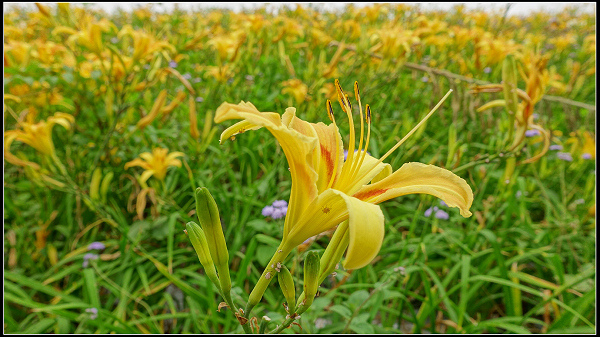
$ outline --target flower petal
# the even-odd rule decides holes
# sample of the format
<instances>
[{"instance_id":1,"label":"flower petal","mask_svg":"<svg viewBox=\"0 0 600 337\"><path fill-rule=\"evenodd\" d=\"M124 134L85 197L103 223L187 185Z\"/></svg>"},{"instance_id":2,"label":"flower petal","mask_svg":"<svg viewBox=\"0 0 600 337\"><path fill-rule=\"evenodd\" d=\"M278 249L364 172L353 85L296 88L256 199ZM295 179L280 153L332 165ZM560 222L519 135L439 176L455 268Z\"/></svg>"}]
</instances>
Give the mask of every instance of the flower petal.
<instances>
[{"instance_id":1,"label":"flower petal","mask_svg":"<svg viewBox=\"0 0 600 337\"><path fill-rule=\"evenodd\" d=\"M374 183L390 175L393 171L391 165L387 163L379 163L373 168L372 168L379 160L366 153L358 173L348 186L344 186L343 189L348 194L352 195L361 189L362 187L370 182ZM350 165L350 162L344 163ZM342 189L341 185L339 189Z\"/></svg>"},{"instance_id":2,"label":"flower petal","mask_svg":"<svg viewBox=\"0 0 600 337\"><path fill-rule=\"evenodd\" d=\"M296 246L313 236L332 228L348 218L349 222L349 243L347 255L343 266L348 269L355 269L363 267L373 260L379 251L383 242L384 226L384 216L379 206L354 198L334 189L327 189L316 198L305 211L284 240Z\"/></svg>"},{"instance_id":3,"label":"flower petal","mask_svg":"<svg viewBox=\"0 0 600 337\"><path fill-rule=\"evenodd\" d=\"M14 155L10 152L10 147L13 141L19 137L19 131L6 131L4 138L4 157L6 161L16 165L26 167L24 166L29 166L36 170L41 168L38 164L28 161L22 160Z\"/></svg>"},{"instance_id":4,"label":"flower petal","mask_svg":"<svg viewBox=\"0 0 600 337\"><path fill-rule=\"evenodd\" d=\"M176 158L185 156L184 155L184 153L180 152L172 152L167 155L165 159L165 164L166 162L168 166L169 165L181 167L181 163L178 159L177 161Z\"/></svg>"},{"instance_id":5,"label":"flower petal","mask_svg":"<svg viewBox=\"0 0 600 337\"><path fill-rule=\"evenodd\" d=\"M441 199L450 207L459 207L461 216L466 217L471 216L470 208L473 201L473 193L466 181L448 170L432 165L427 165L420 163L407 163L391 175L373 184L365 186L353 196L359 199L374 203L379 203L400 196L409 194L422 193L433 195Z\"/></svg>"},{"instance_id":6,"label":"flower petal","mask_svg":"<svg viewBox=\"0 0 600 337\"><path fill-rule=\"evenodd\" d=\"M134 166L139 166L145 169L149 169L150 167L147 162L144 161L138 158L136 158L131 161L126 163L124 167L124 169L127 169Z\"/></svg>"},{"instance_id":7,"label":"flower petal","mask_svg":"<svg viewBox=\"0 0 600 337\"><path fill-rule=\"evenodd\" d=\"M315 169L318 175L317 186L319 193L327 189L329 182L335 174L334 181L338 178L342 170L344 157L343 152L343 142L336 125L332 124L328 125L320 122L315 124L304 121L295 116L294 111L287 110L282 117L283 124L309 137L317 137L320 146L315 147L313 154Z\"/></svg>"},{"instance_id":8,"label":"flower petal","mask_svg":"<svg viewBox=\"0 0 600 337\"><path fill-rule=\"evenodd\" d=\"M258 128L263 127L267 128L279 142L286 156L292 177L292 185L288 211L284 226L284 234L290 231L291 224L296 224L298 218L318 193L316 185L317 173L314 169L314 157L313 152L318 142L316 137L309 137L283 124L279 114L272 112L259 112L252 103L242 101L238 104L223 103L216 111L214 121L218 123L232 119L241 119ZM286 109L287 118L291 118L295 112L294 108Z\"/></svg>"},{"instance_id":9,"label":"flower petal","mask_svg":"<svg viewBox=\"0 0 600 337\"><path fill-rule=\"evenodd\" d=\"M140 154L139 157L146 161L148 163L150 163L154 161L154 155L149 152L144 152Z\"/></svg>"},{"instance_id":10,"label":"flower petal","mask_svg":"<svg viewBox=\"0 0 600 337\"><path fill-rule=\"evenodd\" d=\"M253 124L246 121L242 121L237 123L236 123L223 131L220 140L221 142L226 139L229 139L234 136L249 130L256 130L261 128L263 126L257 126Z\"/></svg>"},{"instance_id":11,"label":"flower petal","mask_svg":"<svg viewBox=\"0 0 600 337\"><path fill-rule=\"evenodd\" d=\"M140 177L140 181L141 183L145 183L151 176L155 174L155 171L151 170L145 170ZM159 177L158 176L159 180L163 180Z\"/></svg>"}]
</instances>

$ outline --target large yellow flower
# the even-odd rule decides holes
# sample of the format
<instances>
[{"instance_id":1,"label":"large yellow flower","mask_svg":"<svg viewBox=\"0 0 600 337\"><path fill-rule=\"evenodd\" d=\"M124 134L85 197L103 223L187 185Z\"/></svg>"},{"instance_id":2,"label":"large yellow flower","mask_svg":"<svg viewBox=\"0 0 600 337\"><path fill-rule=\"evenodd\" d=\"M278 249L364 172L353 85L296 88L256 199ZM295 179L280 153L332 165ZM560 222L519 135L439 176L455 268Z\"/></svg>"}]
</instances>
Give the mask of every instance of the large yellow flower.
<instances>
[{"instance_id":1,"label":"large yellow flower","mask_svg":"<svg viewBox=\"0 0 600 337\"><path fill-rule=\"evenodd\" d=\"M21 166L29 166L35 169L39 168L39 165L31 162L22 160L10 153L10 147L13 141L17 140L27 144L35 149L44 155L50 156L54 156L55 152L55 148L52 139L52 130L55 124L59 124L69 130L74 120L74 116L65 113L57 112L45 121L41 121L37 123L33 123L33 121L24 122L20 123L21 129L7 131L4 136L4 156L7 161L13 164Z\"/></svg>"},{"instance_id":2,"label":"large yellow flower","mask_svg":"<svg viewBox=\"0 0 600 337\"><path fill-rule=\"evenodd\" d=\"M140 154L139 157L125 164L125 169L134 166L139 166L145 169L140 178L143 183L152 176L154 176L161 181L165 179L168 167L172 166L181 167L181 161L175 158L184 156L184 154L180 152L176 152L168 153L168 149L162 148L154 148L152 153L146 152Z\"/></svg>"},{"instance_id":3,"label":"large yellow flower","mask_svg":"<svg viewBox=\"0 0 600 337\"><path fill-rule=\"evenodd\" d=\"M382 162L436 111L437 107L385 155L378 159L367 154L370 132L371 115L370 106L366 106L364 119L359 95L358 84L355 82L355 94L361 116L361 126L359 145L355 152L355 136L351 104L336 80L338 100L350 123L350 135L348 157L344 161L344 147L335 120L331 103L327 101L328 114L333 123L328 125L321 123L310 123L295 117L296 109L292 107L286 109L283 115L273 112L260 112L252 103L244 102L237 104L223 103L216 111L215 122L219 123L231 119L242 120L224 131L221 136L222 141L242 132L265 127L276 137L287 158L292 178L291 194L283 234L282 249L286 254L308 238L334 227L345 220L349 220L349 244L344 266L347 270L360 268L371 262L381 248L384 232L384 217L378 203L407 194L424 193L436 196L452 207L458 207L462 216L467 217L471 215L469 209L473 201L473 193L466 181L447 170L435 166L418 163L407 163L393 173L389 164Z\"/></svg>"}]
</instances>

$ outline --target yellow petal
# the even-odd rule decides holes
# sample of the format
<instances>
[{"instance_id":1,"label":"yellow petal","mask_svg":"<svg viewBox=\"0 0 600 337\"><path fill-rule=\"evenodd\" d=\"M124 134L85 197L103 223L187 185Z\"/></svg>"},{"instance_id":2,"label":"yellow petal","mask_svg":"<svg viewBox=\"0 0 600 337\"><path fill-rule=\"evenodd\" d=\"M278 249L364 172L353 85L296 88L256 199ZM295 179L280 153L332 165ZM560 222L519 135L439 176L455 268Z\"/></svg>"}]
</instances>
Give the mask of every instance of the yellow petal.
<instances>
[{"instance_id":1,"label":"yellow petal","mask_svg":"<svg viewBox=\"0 0 600 337\"><path fill-rule=\"evenodd\" d=\"M143 152L145 153L142 153L138 156L147 162L149 163L153 161L154 159L154 155L148 152Z\"/></svg>"},{"instance_id":2,"label":"yellow petal","mask_svg":"<svg viewBox=\"0 0 600 337\"><path fill-rule=\"evenodd\" d=\"M253 124L246 121L243 121L236 123L222 132L221 137L221 144L223 140L229 139L234 136L249 130L256 130L261 128L263 126L257 126Z\"/></svg>"},{"instance_id":3,"label":"yellow petal","mask_svg":"<svg viewBox=\"0 0 600 337\"><path fill-rule=\"evenodd\" d=\"M37 164L29 161L23 160L17 157L10 152L10 147L12 143L19 135L18 131L8 131L5 133L4 144L4 157L6 161L15 165L22 166L24 167L29 166L36 170L41 167Z\"/></svg>"},{"instance_id":4,"label":"yellow petal","mask_svg":"<svg viewBox=\"0 0 600 337\"><path fill-rule=\"evenodd\" d=\"M124 169L127 169L134 166L139 166L145 169L148 169L149 167L148 163L138 158L126 163L124 167Z\"/></svg>"},{"instance_id":5,"label":"yellow petal","mask_svg":"<svg viewBox=\"0 0 600 337\"><path fill-rule=\"evenodd\" d=\"M167 165L172 165L176 166L181 167L181 163L178 159L177 161L176 158L184 156L184 153L180 152L173 152L166 156L165 162L169 164ZM176 164L172 164L171 162L179 163L178 165Z\"/></svg>"},{"instance_id":6,"label":"yellow petal","mask_svg":"<svg viewBox=\"0 0 600 337\"><path fill-rule=\"evenodd\" d=\"M345 269L356 269L364 267L372 261L379 252L383 241L384 233L384 216L379 206L368 203L352 197L346 197L349 215L349 245L343 265Z\"/></svg>"},{"instance_id":7,"label":"yellow petal","mask_svg":"<svg viewBox=\"0 0 600 337\"><path fill-rule=\"evenodd\" d=\"M378 163L375 167L371 169L379 160L364 152L364 158L360 168L358 174L355 174L355 178L348 186L335 186L335 187L345 191L347 194L352 195L361 189L362 187L370 182L374 183L383 179L392 174L393 171L391 165L384 163ZM345 162L344 165L350 165L352 162ZM359 180L355 179L360 178ZM357 151L356 155L358 155Z\"/></svg>"},{"instance_id":8,"label":"yellow petal","mask_svg":"<svg viewBox=\"0 0 600 337\"><path fill-rule=\"evenodd\" d=\"M365 186L353 196L359 199L374 203L379 203L400 196L409 194L422 193L433 195L441 199L450 207L459 207L461 216L466 217L471 216L470 208L473 201L473 194L471 189L464 179L445 169L432 165L427 165L420 163L407 163L391 175L373 184Z\"/></svg>"},{"instance_id":9,"label":"yellow petal","mask_svg":"<svg viewBox=\"0 0 600 337\"><path fill-rule=\"evenodd\" d=\"M319 145L313 152L313 160L318 177L317 183L318 191L321 192L327 189L329 183L333 175L335 175L334 180L338 178L341 172L343 163L343 144L341 136L337 128L333 123L329 125L322 123L310 123L300 119L295 116L295 111L287 110L282 117L283 124L309 137L317 137Z\"/></svg>"},{"instance_id":10,"label":"yellow petal","mask_svg":"<svg viewBox=\"0 0 600 337\"><path fill-rule=\"evenodd\" d=\"M182 164L180 160L176 159L171 159L173 160L167 161L168 166L172 166L181 167Z\"/></svg>"},{"instance_id":11,"label":"yellow petal","mask_svg":"<svg viewBox=\"0 0 600 337\"><path fill-rule=\"evenodd\" d=\"M257 127L266 127L278 141L286 156L290 170L292 181L291 193L284 228L284 235L289 231L291 224L296 224L299 217L309 204L317 195L316 181L318 177L314 169L314 159L313 152L318 143L317 138L307 136L283 124L279 114L272 112L259 112L252 103L242 101L238 104L223 103L216 111L214 120L218 123L232 119L241 119ZM286 113L289 119L295 112L295 108L287 108Z\"/></svg>"},{"instance_id":12,"label":"yellow petal","mask_svg":"<svg viewBox=\"0 0 600 337\"><path fill-rule=\"evenodd\" d=\"M316 198L303 213L298 222L291 229L288 235L283 240L289 242L295 246L300 244L309 238L332 228L348 218L349 221L349 245L344 267L348 269L355 269L363 267L373 260L379 251L383 240L384 228L384 216L379 206L354 198L334 189L327 189Z\"/></svg>"},{"instance_id":13,"label":"yellow petal","mask_svg":"<svg viewBox=\"0 0 600 337\"><path fill-rule=\"evenodd\" d=\"M145 183L153 174L154 176L155 171L151 170L145 170L140 177L140 181L141 183ZM158 178L161 180L163 179Z\"/></svg>"}]
</instances>

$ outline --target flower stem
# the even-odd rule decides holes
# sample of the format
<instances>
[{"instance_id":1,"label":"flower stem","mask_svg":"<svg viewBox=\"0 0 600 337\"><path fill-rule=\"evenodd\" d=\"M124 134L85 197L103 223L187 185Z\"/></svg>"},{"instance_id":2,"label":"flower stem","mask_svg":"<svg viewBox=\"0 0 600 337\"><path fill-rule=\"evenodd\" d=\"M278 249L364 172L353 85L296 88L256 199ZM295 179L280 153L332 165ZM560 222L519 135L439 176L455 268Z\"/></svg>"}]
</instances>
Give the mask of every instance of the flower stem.
<instances>
[{"instance_id":1,"label":"flower stem","mask_svg":"<svg viewBox=\"0 0 600 337\"><path fill-rule=\"evenodd\" d=\"M295 246L288 244L284 239L277 249L277 250L269 262L251 293L243 316L248 319L253 308L259 303L272 279L276 278L276 272L277 264L282 262L291 252ZM248 321L245 325L248 325Z\"/></svg>"},{"instance_id":2,"label":"flower stem","mask_svg":"<svg viewBox=\"0 0 600 337\"><path fill-rule=\"evenodd\" d=\"M281 332L288 327L295 321L298 316L289 316L282 324L278 326L273 330L268 333L270 334L277 334Z\"/></svg>"}]
</instances>

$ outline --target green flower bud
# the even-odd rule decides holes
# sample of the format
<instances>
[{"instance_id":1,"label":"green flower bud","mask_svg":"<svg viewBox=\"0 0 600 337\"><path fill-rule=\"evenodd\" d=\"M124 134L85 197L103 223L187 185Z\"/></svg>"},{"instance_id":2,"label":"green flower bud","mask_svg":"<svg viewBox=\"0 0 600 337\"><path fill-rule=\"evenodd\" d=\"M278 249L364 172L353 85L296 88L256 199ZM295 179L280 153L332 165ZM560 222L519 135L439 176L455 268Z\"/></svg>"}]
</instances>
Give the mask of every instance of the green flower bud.
<instances>
[{"instance_id":1,"label":"green flower bud","mask_svg":"<svg viewBox=\"0 0 600 337\"><path fill-rule=\"evenodd\" d=\"M278 281L283 294L284 294L289 309L291 314L295 308L295 289L294 285L293 278L290 272L285 266L281 266L280 272L278 274Z\"/></svg>"},{"instance_id":2,"label":"green flower bud","mask_svg":"<svg viewBox=\"0 0 600 337\"><path fill-rule=\"evenodd\" d=\"M338 264L347 248L349 243L348 219L340 224L334 233L329 244L321 257L318 280L318 284L321 284L329 274L330 274L335 270L335 266ZM300 304L296 311L300 314L305 311L308 307L303 308L302 303L306 297L305 291L299 297L297 301Z\"/></svg>"},{"instance_id":3,"label":"green flower bud","mask_svg":"<svg viewBox=\"0 0 600 337\"><path fill-rule=\"evenodd\" d=\"M211 194L204 186L196 189L195 195L196 199L196 211L199 222L204 232L210 253L219 274L219 279L221 284L221 288L224 293L229 293L231 286L228 261L229 257L227 248L221 224L218 207Z\"/></svg>"},{"instance_id":4,"label":"green flower bud","mask_svg":"<svg viewBox=\"0 0 600 337\"><path fill-rule=\"evenodd\" d=\"M321 259L319 275L319 284L323 282L328 275L334 272L336 266L341 259L349 244L348 219L339 225L334 234Z\"/></svg>"},{"instance_id":5,"label":"green flower bud","mask_svg":"<svg viewBox=\"0 0 600 337\"><path fill-rule=\"evenodd\" d=\"M204 268L206 274L213 283L220 289L219 282L217 277L215 267L209 251L207 241L204 233L202 229L199 225L192 221L186 224L186 231L189 238L198 256L200 262Z\"/></svg>"},{"instance_id":6,"label":"green flower bud","mask_svg":"<svg viewBox=\"0 0 600 337\"><path fill-rule=\"evenodd\" d=\"M113 176L114 178L114 173L111 171L106 174L103 179L100 188L100 196L103 203L106 203L107 197L107 193L110 186L110 181L111 183Z\"/></svg>"},{"instance_id":7,"label":"green flower bud","mask_svg":"<svg viewBox=\"0 0 600 337\"><path fill-rule=\"evenodd\" d=\"M304 301L298 311L298 314L300 314L307 310L312 304L313 300L316 295L319 285L319 279L320 261L319 256L317 252L312 251L307 254L305 259L304 268L304 293L305 297Z\"/></svg>"},{"instance_id":8,"label":"green flower bud","mask_svg":"<svg viewBox=\"0 0 600 337\"><path fill-rule=\"evenodd\" d=\"M96 168L93 173L90 185L90 189L89 194L91 199L94 200L99 200L99 189L100 183L102 176L102 172L100 168Z\"/></svg>"}]
</instances>

